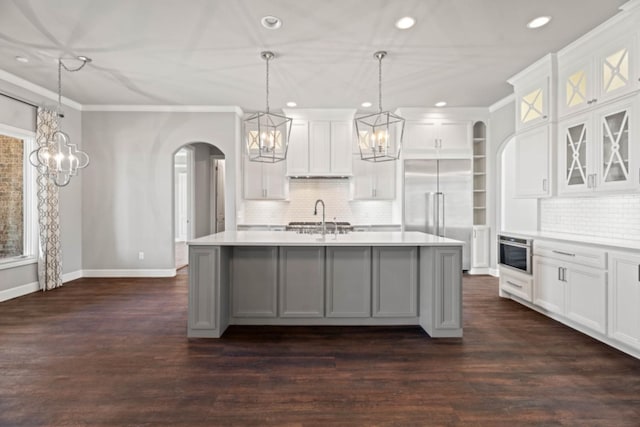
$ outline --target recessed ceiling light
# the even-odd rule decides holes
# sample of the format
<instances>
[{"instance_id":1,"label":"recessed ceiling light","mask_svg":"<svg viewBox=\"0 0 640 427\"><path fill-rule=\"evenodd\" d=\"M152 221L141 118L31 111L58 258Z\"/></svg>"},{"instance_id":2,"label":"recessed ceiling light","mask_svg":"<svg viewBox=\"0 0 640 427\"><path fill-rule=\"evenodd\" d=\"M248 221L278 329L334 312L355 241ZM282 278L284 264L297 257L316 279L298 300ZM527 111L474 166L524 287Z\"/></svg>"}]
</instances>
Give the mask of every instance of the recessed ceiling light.
<instances>
[{"instance_id":1,"label":"recessed ceiling light","mask_svg":"<svg viewBox=\"0 0 640 427\"><path fill-rule=\"evenodd\" d=\"M277 17L269 15L270 16L264 16L261 20L261 22L262 26L268 29L277 29L281 27L282 25L282 21Z\"/></svg>"},{"instance_id":2,"label":"recessed ceiling light","mask_svg":"<svg viewBox=\"0 0 640 427\"><path fill-rule=\"evenodd\" d=\"M436 105L434 106L439 107L443 107L447 105L447 102L445 101L440 101L434 104Z\"/></svg>"},{"instance_id":3,"label":"recessed ceiling light","mask_svg":"<svg viewBox=\"0 0 640 427\"><path fill-rule=\"evenodd\" d=\"M21 63L28 63L29 61L30 60L26 57L22 56L17 56L16 55L15 60Z\"/></svg>"},{"instance_id":4,"label":"recessed ceiling light","mask_svg":"<svg viewBox=\"0 0 640 427\"><path fill-rule=\"evenodd\" d=\"M362 107L367 108L371 107L372 105L372 103L370 102L363 102L361 105Z\"/></svg>"},{"instance_id":5,"label":"recessed ceiling light","mask_svg":"<svg viewBox=\"0 0 640 427\"><path fill-rule=\"evenodd\" d=\"M285 104L289 107L296 107L297 105L297 103L293 101L290 101Z\"/></svg>"},{"instance_id":6,"label":"recessed ceiling light","mask_svg":"<svg viewBox=\"0 0 640 427\"><path fill-rule=\"evenodd\" d=\"M532 29L540 28L541 27L549 23L552 17L548 16L542 16L535 18L532 20L527 24L527 28Z\"/></svg>"},{"instance_id":7,"label":"recessed ceiling light","mask_svg":"<svg viewBox=\"0 0 640 427\"><path fill-rule=\"evenodd\" d=\"M408 29L414 26L416 21L413 17L406 16L401 18L396 21L395 26L399 29Z\"/></svg>"}]
</instances>

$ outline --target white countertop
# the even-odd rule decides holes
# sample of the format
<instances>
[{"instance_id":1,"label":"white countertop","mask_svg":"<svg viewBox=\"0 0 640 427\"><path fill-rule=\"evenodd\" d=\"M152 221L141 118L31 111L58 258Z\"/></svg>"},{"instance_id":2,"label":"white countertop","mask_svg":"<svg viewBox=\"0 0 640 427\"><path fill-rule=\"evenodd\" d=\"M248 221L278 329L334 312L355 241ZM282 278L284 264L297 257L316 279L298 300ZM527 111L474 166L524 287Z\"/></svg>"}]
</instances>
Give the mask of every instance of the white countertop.
<instances>
[{"instance_id":1,"label":"white countertop","mask_svg":"<svg viewBox=\"0 0 640 427\"><path fill-rule=\"evenodd\" d=\"M634 240L617 239L596 237L597 236L589 236L567 233L554 232L534 231L502 231L497 234L516 237L531 238L535 240L536 238L569 242L586 244L602 246L619 249L640 250L640 241Z\"/></svg>"},{"instance_id":2,"label":"white countertop","mask_svg":"<svg viewBox=\"0 0 640 427\"><path fill-rule=\"evenodd\" d=\"M332 234L327 234L325 238L320 235L299 234L291 231L227 231L202 237L188 242L189 245L198 246L462 246L464 242L419 232L354 232L346 234L338 234L336 240Z\"/></svg>"}]
</instances>

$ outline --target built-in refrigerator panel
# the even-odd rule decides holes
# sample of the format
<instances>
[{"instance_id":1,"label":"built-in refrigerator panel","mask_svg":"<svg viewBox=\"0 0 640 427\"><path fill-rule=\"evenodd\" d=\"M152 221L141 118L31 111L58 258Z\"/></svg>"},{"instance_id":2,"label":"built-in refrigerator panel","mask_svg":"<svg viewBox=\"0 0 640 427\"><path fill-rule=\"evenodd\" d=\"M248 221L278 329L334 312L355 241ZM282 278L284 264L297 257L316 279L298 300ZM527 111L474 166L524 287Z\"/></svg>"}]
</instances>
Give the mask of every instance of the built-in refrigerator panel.
<instances>
[{"instance_id":1,"label":"built-in refrigerator panel","mask_svg":"<svg viewBox=\"0 0 640 427\"><path fill-rule=\"evenodd\" d=\"M405 231L421 231L463 241L463 269L468 270L470 266L470 242L472 233L473 217L473 210L472 167L471 160L465 159L443 159L441 160L406 160L404 164L404 209L403 213L404 227Z\"/></svg>"},{"instance_id":2,"label":"built-in refrigerator panel","mask_svg":"<svg viewBox=\"0 0 640 427\"><path fill-rule=\"evenodd\" d=\"M406 160L404 164L404 227L405 231L420 231L435 234L434 212L435 208L435 204L431 198L429 193L437 193L437 160Z\"/></svg>"}]
</instances>

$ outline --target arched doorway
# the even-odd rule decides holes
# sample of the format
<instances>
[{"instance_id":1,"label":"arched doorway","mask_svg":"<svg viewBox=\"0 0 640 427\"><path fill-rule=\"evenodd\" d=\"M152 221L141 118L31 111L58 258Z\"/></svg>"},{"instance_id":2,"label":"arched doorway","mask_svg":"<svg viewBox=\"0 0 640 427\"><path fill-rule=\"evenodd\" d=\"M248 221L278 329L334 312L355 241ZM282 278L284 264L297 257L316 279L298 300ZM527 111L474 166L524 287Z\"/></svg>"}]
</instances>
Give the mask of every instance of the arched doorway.
<instances>
[{"instance_id":1,"label":"arched doorway","mask_svg":"<svg viewBox=\"0 0 640 427\"><path fill-rule=\"evenodd\" d=\"M225 157L223 152L214 145L203 142L192 142L184 145L174 152L173 159L173 217L174 255L176 270L188 265L188 253L186 241L225 230L225 218L224 214L225 200Z\"/></svg>"}]
</instances>

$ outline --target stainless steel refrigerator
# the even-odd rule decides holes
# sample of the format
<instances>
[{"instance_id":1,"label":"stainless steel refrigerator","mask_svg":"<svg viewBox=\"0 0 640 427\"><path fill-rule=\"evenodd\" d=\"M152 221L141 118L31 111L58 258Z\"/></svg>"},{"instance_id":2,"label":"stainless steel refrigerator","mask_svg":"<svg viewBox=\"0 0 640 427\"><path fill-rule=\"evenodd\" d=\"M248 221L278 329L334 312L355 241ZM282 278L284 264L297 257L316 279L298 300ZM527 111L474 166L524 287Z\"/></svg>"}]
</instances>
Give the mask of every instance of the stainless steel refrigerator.
<instances>
[{"instance_id":1,"label":"stainless steel refrigerator","mask_svg":"<svg viewBox=\"0 0 640 427\"><path fill-rule=\"evenodd\" d=\"M467 271L470 267L470 242L472 233L473 217L473 206L472 167L471 160L465 159L436 159L432 160L404 160L404 197L403 222L405 231L419 231L459 240L465 242L463 249L463 269Z\"/></svg>"}]
</instances>

